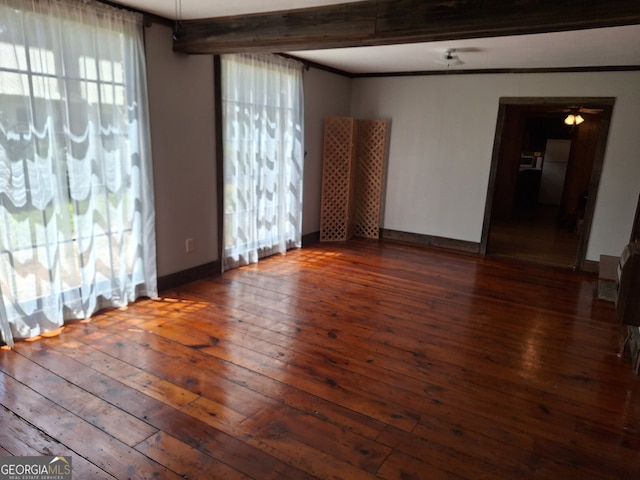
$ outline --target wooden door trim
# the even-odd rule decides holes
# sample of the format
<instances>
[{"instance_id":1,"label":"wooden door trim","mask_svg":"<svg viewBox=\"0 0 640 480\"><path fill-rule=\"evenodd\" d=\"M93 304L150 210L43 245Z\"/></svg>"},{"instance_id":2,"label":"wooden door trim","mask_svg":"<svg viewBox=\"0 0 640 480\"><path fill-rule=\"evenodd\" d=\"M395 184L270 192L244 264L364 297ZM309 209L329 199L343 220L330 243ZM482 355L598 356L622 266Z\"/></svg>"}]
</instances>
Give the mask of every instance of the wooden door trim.
<instances>
[{"instance_id":1,"label":"wooden door trim","mask_svg":"<svg viewBox=\"0 0 640 480\"><path fill-rule=\"evenodd\" d=\"M593 162L593 168L589 188L583 226L579 241L576 258L575 268L580 271L587 269L586 252L590 235L600 179L602 171L612 112L615 101L615 97L502 97L499 101L499 108L494 141L481 238L479 253L486 256L488 245L494 192L506 113L509 106L516 106L538 108L551 111L557 109L575 105L590 108L598 108L603 109L598 142Z\"/></svg>"}]
</instances>

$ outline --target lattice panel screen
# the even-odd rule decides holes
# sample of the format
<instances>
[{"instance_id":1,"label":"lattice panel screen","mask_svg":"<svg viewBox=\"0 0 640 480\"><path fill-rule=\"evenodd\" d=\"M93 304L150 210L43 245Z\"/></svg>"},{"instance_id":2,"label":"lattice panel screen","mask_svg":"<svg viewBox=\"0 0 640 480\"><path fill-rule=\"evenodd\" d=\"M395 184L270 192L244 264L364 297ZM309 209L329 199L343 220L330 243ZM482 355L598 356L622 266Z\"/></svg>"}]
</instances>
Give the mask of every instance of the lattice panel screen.
<instances>
[{"instance_id":1,"label":"lattice panel screen","mask_svg":"<svg viewBox=\"0 0 640 480\"><path fill-rule=\"evenodd\" d=\"M348 117L328 117L325 122L322 199L320 241L344 241L354 235L369 238L379 239L380 218L385 166L386 160L388 122L383 120L358 120Z\"/></svg>"},{"instance_id":2,"label":"lattice panel screen","mask_svg":"<svg viewBox=\"0 0 640 480\"><path fill-rule=\"evenodd\" d=\"M355 195L356 195L354 224L356 236L375 239L379 238L382 197L387 148L387 128L388 122L384 120L358 120L358 134L356 144L356 172L355 176L356 182Z\"/></svg>"},{"instance_id":3,"label":"lattice panel screen","mask_svg":"<svg viewBox=\"0 0 640 480\"><path fill-rule=\"evenodd\" d=\"M320 241L333 241L346 240L352 235L352 228L350 220L352 216L353 179L353 167L355 163L354 153L355 149L355 119L347 117L328 117L325 121L324 140L322 198Z\"/></svg>"}]
</instances>

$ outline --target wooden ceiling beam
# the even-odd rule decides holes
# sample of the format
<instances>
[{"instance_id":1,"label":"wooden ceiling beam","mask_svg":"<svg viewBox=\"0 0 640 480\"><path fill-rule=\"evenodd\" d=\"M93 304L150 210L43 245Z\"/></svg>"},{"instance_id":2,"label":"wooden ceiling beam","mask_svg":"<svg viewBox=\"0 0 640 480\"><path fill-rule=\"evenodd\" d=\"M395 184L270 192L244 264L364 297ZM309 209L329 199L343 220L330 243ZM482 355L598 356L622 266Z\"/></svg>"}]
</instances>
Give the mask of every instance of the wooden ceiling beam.
<instances>
[{"instance_id":1,"label":"wooden ceiling beam","mask_svg":"<svg viewBox=\"0 0 640 480\"><path fill-rule=\"evenodd\" d=\"M279 52L316 49L423 42L510 35L545 33L557 31L640 24L640 2L636 0L618 0L606 2L599 0L522 0L507 3L503 0L364 0L358 2L283 11L178 22L175 30L174 51L197 54L217 54L247 52Z\"/></svg>"}]
</instances>

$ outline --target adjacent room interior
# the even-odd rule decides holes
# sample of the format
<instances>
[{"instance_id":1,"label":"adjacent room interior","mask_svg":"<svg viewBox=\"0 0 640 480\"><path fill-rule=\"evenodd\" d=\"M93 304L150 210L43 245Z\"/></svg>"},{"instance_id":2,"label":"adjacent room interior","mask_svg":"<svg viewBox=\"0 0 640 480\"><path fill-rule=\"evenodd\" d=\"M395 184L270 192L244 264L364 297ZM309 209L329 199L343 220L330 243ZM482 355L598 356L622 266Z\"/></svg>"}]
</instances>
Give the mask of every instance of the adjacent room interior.
<instances>
[{"instance_id":1,"label":"adjacent room interior","mask_svg":"<svg viewBox=\"0 0 640 480\"><path fill-rule=\"evenodd\" d=\"M506 105L496 136L499 154L494 158L496 177L493 186L491 214L487 253L560 267L584 269L586 243L592 221L593 210L587 207L594 204L600 179L602 159L598 154L606 138L611 112L609 99L576 99L582 105L591 105L580 107L554 99L555 105L548 105L548 99L533 99L537 104L524 105L520 98L517 104ZM574 122L577 115L580 119L581 129Z\"/></svg>"}]
</instances>

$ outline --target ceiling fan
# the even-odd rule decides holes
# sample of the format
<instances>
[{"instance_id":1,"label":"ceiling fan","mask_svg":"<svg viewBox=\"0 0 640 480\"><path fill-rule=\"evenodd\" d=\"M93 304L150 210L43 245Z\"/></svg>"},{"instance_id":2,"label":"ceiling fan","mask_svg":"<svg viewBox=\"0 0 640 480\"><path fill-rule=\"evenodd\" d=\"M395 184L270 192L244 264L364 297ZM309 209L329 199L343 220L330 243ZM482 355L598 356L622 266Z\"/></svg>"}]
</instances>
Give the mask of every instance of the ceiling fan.
<instances>
[{"instance_id":1,"label":"ceiling fan","mask_svg":"<svg viewBox=\"0 0 640 480\"><path fill-rule=\"evenodd\" d=\"M583 118L582 114L590 115L588 114L597 114L602 113L603 109L593 108L588 108L577 106L569 106L562 110L567 114L564 120L564 124L572 127L579 125L585 121L584 116Z\"/></svg>"},{"instance_id":2,"label":"ceiling fan","mask_svg":"<svg viewBox=\"0 0 640 480\"><path fill-rule=\"evenodd\" d=\"M447 67L461 65L465 63L459 59L459 56L454 54L457 50L455 49L448 49L441 57L440 59L435 60L435 62L447 66Z\"/></svg>"},{"instance_id":3,"label":"ceiling fan","mask_svg":"<svg viewBox=\"0 0 640 480\"><path fill-rule=\"evenodd\" d=\"M579 114L599 114L603 112L603 109L599 108L590 108L578 106L569 106L565 107L562 111L566 113Z\"/></svg>"},{"instance_id":4,"label":"ceiling fan","mask_svg":"<svg viewBox=\"0 0 640 480\"><path fill-rule=\"evenodd\" d=\"M465 62L462 61L457 54L461 52L480 52L483 50L475 47L464 47L462 48L449 48L442 54L440 58L435 60L435 62L444 65L448 67L452 66L463 65Z\"/></svg>"}]
</instances>

